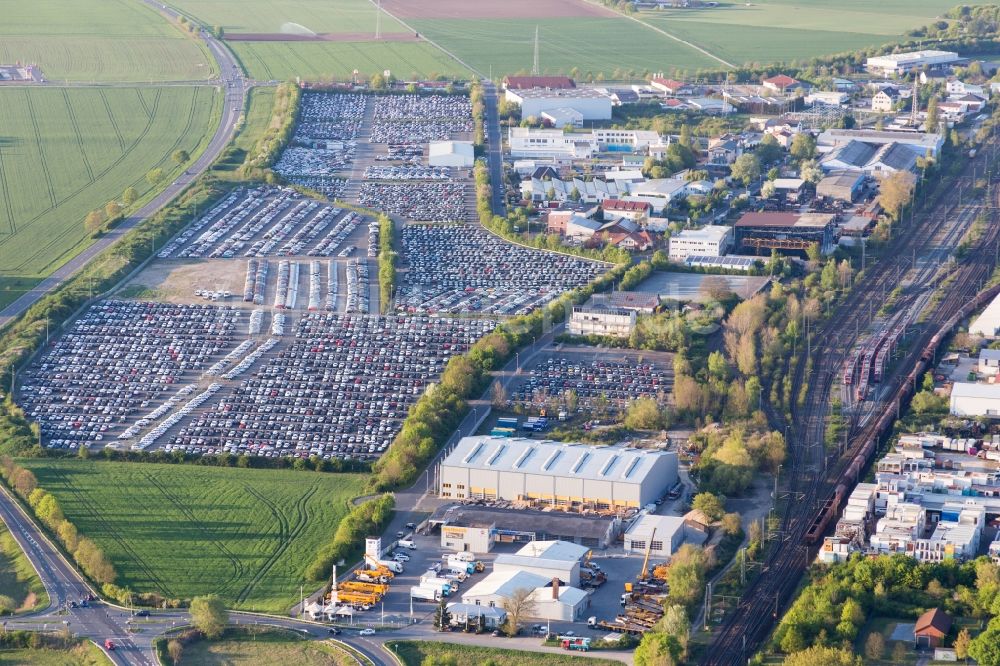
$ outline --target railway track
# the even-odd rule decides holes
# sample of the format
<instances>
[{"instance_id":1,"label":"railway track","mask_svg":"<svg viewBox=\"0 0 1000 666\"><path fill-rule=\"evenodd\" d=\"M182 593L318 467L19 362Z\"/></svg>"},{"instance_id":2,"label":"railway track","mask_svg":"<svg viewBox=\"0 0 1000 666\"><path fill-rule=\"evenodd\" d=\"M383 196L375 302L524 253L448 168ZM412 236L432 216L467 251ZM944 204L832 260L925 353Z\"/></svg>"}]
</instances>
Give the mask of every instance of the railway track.
<instances>
[{"instance_id":1,"label":"railway track","mask_svg":"<svg viewBox=\"0 0 1000 666\"><path fill-rule=\"evenodd\" d=\"M854 416L849 431L848 443L838 459L830 460L824 449L826 422L832 390L841 377L844 361L853 349L859 333L867 328L880 308L879 295L893 292L903 274L914 269L911 285L901 302L904 307L916 307L933 287L940 265L928 260L922 268L912 266L917 255L935 257L934 239L940 239L944 247L960 238L971 219L963 221L960 188L948 188L886 247L882 260L866 270L861 280L821 326L812 353L813 373L806 377L806 354L802 353L793 378L792 395L797 397L804 382L809 382L804 406L793 409L785 488L790 499L777 540L767 552L761 574L745 590L738 605L725 619L701 663L716 666L738 666L759 649L791 598L812 558L804 537L823 506L833 505L832 513L845 491L840 478L849 471L860 475L859 461L864 448L869 456L874 444L908 397L907 384L917 378L912 370L922 359L927 344L941 337L938 332L971 304L980 288L993 272L1000 229L991 223L973 250L957 263L948 292L936 305L902 358L882 381L882 389L869 408ZM985 173L985 158L992 150L980 150L976 159L970 159L956 182L972 183L976 173ZM784 418L779 416L777 427L785 427ZM992 136L987 145L995 145Z\"/></svg>"}]
</instances>

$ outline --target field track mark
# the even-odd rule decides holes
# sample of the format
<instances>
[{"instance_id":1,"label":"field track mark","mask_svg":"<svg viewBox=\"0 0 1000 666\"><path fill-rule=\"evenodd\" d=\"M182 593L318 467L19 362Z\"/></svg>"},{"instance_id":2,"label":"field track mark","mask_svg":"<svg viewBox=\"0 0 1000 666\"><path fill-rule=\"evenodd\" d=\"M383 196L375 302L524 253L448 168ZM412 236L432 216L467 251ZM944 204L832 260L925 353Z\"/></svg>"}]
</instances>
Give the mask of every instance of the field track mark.
<instances>
[{"instance_id":1,"label":"field track mark","mask_svg":"<svg viewBox=\"0 0 1000 666\"><path fill-rule=\"evenodd\" d=\"M246 570L239 558L230 551L222 541L216 539L208 528L194 514L179 497L175 495L158 479L154 475L144 472L144 475L177 510L189 520L191 524L198 528L217 549L229 560L233 567L233 574L224 582L218 585L217 590L223 591L246 574Z\"/></svg>"},{"instance_id":2,"label":"field track mark","mask_svg":"<svg viewBox=\"0 0 1000 666\"><path fill-rule=\"evenodd\" d=\"M422 35L420 39L433 46L464 67L481 78L487 78L484 74L460 58L456 55L433 40L429 39L426 35ZM381 11L387 16L394 20L411 32L415 34L419 32L403 20L388 11L374 0L369 0L371 4L376 6L376 11Z\"/></svg>"},{"instance_id":3,"label":"field track mark","mask_svg":"<svg viewBox=\"0 0 1000 666\"><path fill-rule=\"evenodd\" d=\"M35 136L40 162L45 178L51 204L50 209L55 208L57 204L53 185L53 181L44 152L41 134L39 129L35 112L34 105L31 100L31 95L26 87L24 90L30 119Z\"/></svg>"},{"instance_id":4,"label":"field track mark","mask_svg":"<svg viewBox=\"0 0 1000 666\"><path fill-rule=\"evenodd\" d=\"M294 525L288 535L279 545L238 597L237 601L242 603L268 572L273 568L295 540L301 533L309 521L307 503L318 490L318 486L314 485L295 502L294 507L296 514ZM273 503L268 499L248 486L249 491L267 505L273 508Z\"/></svg>"},{"instance_id":5,"label":"field track mark","mask_svg":"<svg viewBox=\"0 0 1000 666\"><path fill-rule=\"evenodd\" d=\"M277 523L278 527L278 532L277 537L279 545L288 541L290 534L288 522L285 516L270 499L255 489L248 485L244 484L244 489L252 496L264 505L270 512ZM240 591L236 598L237 603L241 603L249 594L249 593L259 580L261 572L270 560L270 556L254 575Z\"/></svg>"},{"instance_id":6,"label":"field track mark","mask_svg":"<svg viewBox=\"0 0 1000 666\"><path fill-rule=\"evenodd\" d=\"M124 161L129 154L145 139L153 124L151 117L138 137L133 141L117 159L96 175L99 180ZM58 243L66 236L74 232L75 227L70 227L51 237L47 243L36 249L35 253L25 258L18 268L24 270L25 265L30 265L38 255L42 255L52 246ZM82 186L68 195L63 201L64 203L83 192L87 186ZM154 100L154 116L159 104L161 88L157 90ZM26 223L30 224L34 222L49 211L42 211ZM49 264L59 260L60 256L49 261Z\"/></svg>"},{"instance_id":7,"label":"field track mark","mask_svg":"<svg viewBox=\"0 0 1000 666\"><path fill-rule=\"evenodd\" d=\"M76 140L78 146L81 154L82 162L87 172L90 183L94 183L95 179L94 174L87 152L84 148L82 134L66 88L62 88L62 95Z\"/></svg>"},{"instance_id":8,"label":"field track mark","mask_svg":"<svg viewBox=\"0 0 1000 666\"><path fill-rule=\"evenodd\" d=\"M99 95L105 108L109 121L119 143L120 151L124 154L126 151L126 144L116 120L115 120L113 111L108 100L105 92L103 89L99 89Z\"/></svg>"},{"instance_id":9,"label":"field track mark","mask_svg":"<svg viewBox=\"0 0 1000 666\"><path fill-rule=\"evenodd\" d=\"M152 119L153 115L145 99L142 94L142 89L136 87L136 94L139 102L146 114L147 118Z\"/></svg>"},{"instance_id":10,"label":"field track mark","mask_svg":"<svg viewBox=\"0 0 1000 666\"><path fill-rule=\"evenodd\" d=\"M686 40L633 16L628 15L611 8L608 8L621 17L635 22L668 38L691 48L716 61L730 69L735 69L738 67L692 42ZM596 6L604 7L604 5L600 5L594 0L583 0L583 1Z\"/></svg>"},{"instance_id":11,"label":"field track mark","mask_svg":"<svg viewBox=\"0 0 1000 666\"><path fill-rule=\"evenodd\" d=\"M58 482L69 492L73 495L80 504L92 517L98 523L104 528L109 537L119 544L124 551L130 556L134 564L159 590L164 596L171 597L175 596L145 561L132 547L125 539L118 530L114 528L100 512L97 506L89 499L79 489L66 479L64 472L54 469Z\"/></svg>"},{"instance_id":12,"label":"field track mark","mask_svg":"<svg viewBox=\"0 0 1000 666\"><path fill-rule=\"evenodd\" d=\"M0 148L0 192L3 195L4 205L10 228L10 237L17 233L16 223L12 209L11 198L8 184L4 168L3 159L3 150Z\"/></svg>"}]
</instances>

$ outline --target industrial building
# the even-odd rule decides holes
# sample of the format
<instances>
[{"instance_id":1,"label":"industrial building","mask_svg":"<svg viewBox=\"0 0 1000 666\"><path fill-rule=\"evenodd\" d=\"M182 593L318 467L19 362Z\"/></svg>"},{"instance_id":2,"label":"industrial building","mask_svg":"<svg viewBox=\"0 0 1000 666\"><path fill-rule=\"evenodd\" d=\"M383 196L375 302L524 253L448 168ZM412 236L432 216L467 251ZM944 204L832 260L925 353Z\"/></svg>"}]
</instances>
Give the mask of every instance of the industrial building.
<instances>
[{"instance_id":1,"label":"industrial building","mask_svg":"<svg viewBox=\"0 0 1000 666\"><path fill-rule=\"evenodd\" d=\"M980 315L970 324L969 331L970 335L976 335L992 339L997 337L1000 332L1000 295L997 295L990 303Z\"/></svg>"},{"instance_id":2,"label":"industrial building","mask_svg":"<svg viewBox=\"0 0 1000 666\"><path fill-rule=\"evenodd\" d=\"M816 192L818 196L853 203L860 197L864 190L865 178L863 173L856 171L833 171L823 178L817 185Z\"/></svg>"},{"instance_id":3,"label":"industrial building","mask_svg":"<svg viewBox=\"0 0 1000 666\"><path fill-rule=\"evenodd\" d=\"M624 551L628 554L645 554L648 548L651 557L658 559L668 559L678 549L685 539L685 522L682 517L647 514L639 518L629 527L624 536Z\"/></svg>"},{"instance_id":4,"label":"industrial building","mask_svg":"<svg viewBox=\"0 0 1000 666\"><path fill-rule=\"evenodd\" d=\"M617 308L599 304L574 306L568 325L568 330L571 335L589 336L590 335L628 338L636 327L637 316L635 311L623 308Z\"/></svg>"},{"instance_id":5,"label":"industrial building","mask_svg":"<svg viewBox=\"0 0 1000 666\"><path fill-rule=\"evenodd\" d=\"M620 530L620 521L613 516L587 515L557 511L542 511L531 509L516 509L492 507L477 505L447 505L438 509L429 520L429 525L441 527L441 545L442 549L480 553L490 552L496 543L527 543L533 541L555 540L579 544L588 548L605 548L614 541Z\"/></svg>"},{"instance_id":6,"label":"industrial building","mask_svg":"<svg viewBox=\"0 0 1000 666\"><path fill-rule=\"evenodd\" d=\"M563 108L572 109L582 115L583 120L610 120L612 116L612 100L606 95L596 90L588 88L563 88L559 89L545 88L512 89L508 88L505 93L505 100L520 105L522 118L540 117L543 112Z\"/></svg>"},{"instance_id":7,"label":"industrial building","mask_svg":"<svg viewBox=\"0 0 1000 666\"><path fill-rule=\"evenodd\" d=\"M551 581L554 578L558 578L562 585L580 586L581 580L580 568L583 558L590 552L589 548L564 541L553 540L528 542L515 554L498 554L493 565L493 572L498 573L523 571L540 575Z\"/></svg>"},{"instance_id":8,"label":"industrial building","mask_svg":"<svg viewBox=\"0 0 1000 666\"><path fill-rule=\"evenodd\" d=\"M512 90L516 90L538 88L561 89L572 89L576 87L575 81L572 78L564 76L512 76L505 76L502 82L505 89Z\"/></svg>"},{"instance_id":9,"label":"industrial building","mask_svg":"<svg viewBox=\"0 0 1000 666\"><path fill-rule=\"evenodd\" d=\"M446 167L469 168L474 166L475 160L473 142L461 141L434 141L429 143L428 165L438 167Z\"/></svg>"},{"instance_id":10,"label":"industrial building","mask_svg":"<svg viewBox=\"0 0 1000 666\"><path fill-rule=\"evenodd\" d=\"M711 225L698 229L685 229L671 236L669 243L669 258L676 261L682 261L691 255L717 257L724 256L730 249L733 239L733 227L718 225Z\"/></svg>"},{"instance_id":11,"label":"industrial building","mask_svg":"<svg viewBox=\"0 0 1000 666\"><path fill-rule=\"evenodd\" d=\"M984 384L964 382L954 382L950 399L950 413L955 416L1000 418L1000 384Z\"/></svg>"},{"instance_id":12,"label":"industrial building","mask_svg":"<svg viewBox=\"0 0 1000 666\"><path fill-rule=\"evenodd\" d=\"M819 134L817 138L817 148L821 153L825 153L836 147L853 141L880 146L885 144L894 143L908 146L919 156L937 157L943 145L944 139L942 135L935 133L926 133L911 131L872 130L868 129L827 129Z\"/></svg>"},{"instance_id":13,"label":"industrial building","mask_svg":"<svg viewBox=\"0 0 1000 666\"><path fill-rule=\"evenodd\" d=\"M912 52L889 54L881 56L870 57L866 61L866 68L869 72L885 76L901 75L918 70L929 69L940 69L963 61L956 52L933 50L923 50Z\"/></svg>"},{"instance_id":14,"label":"industrial building","mask_svg":"<svg viewBox=\"0 0 1000 666\"><path fill-rule=\"evenodd\" d=\"M540 575L524 571L509 570L501 572L494 571L477 583L462 595L462 603L502 608L506 599L522 590L532 590L531 599L533 608L531 618L560 621L576 621L584 618L586 610L589 606L589 595L580 588L561 585L558 578L550 579Z\"/></svg>"},{"instance_id":15,"label":"industrial building","mask_svg":"<svg viewBox=\"0 0 1000 666\"><path fill-rule=\"evenodd\" d=\"M736 246L750 252L759 252L763 249L769 254L772 249L805 251L812 244L818 244L825 254L833 247L836 214L814 213L776 212L746 212L734 225Z\"/></svg>"},{"instance_id":16,"label":"industrial building","mask_svg":"<svg viewBox=\"0 0 1000 666\"><path fill-rule=\"evenodd\" d=\"M592 508L598 510L638 508L658 499L678 481L678 459L674 452L627 448L618 446L600 447L516 438L496 438L485 436L463 437L440 465L440 493L443 498L530 501L571 510Z\"/></svg>"}]
</instances>

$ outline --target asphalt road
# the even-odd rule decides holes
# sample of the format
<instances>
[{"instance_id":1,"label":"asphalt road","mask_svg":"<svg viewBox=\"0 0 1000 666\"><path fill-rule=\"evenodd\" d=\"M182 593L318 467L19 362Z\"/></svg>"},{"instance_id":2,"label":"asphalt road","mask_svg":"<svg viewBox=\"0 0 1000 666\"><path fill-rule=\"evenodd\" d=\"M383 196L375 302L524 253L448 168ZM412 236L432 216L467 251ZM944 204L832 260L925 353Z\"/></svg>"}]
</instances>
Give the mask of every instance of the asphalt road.
<instances>
[{"instance_id":1,"label":"asphalt road","mask_svg":"<svg viewBox=\"0 0 1000 666\"><path fill-rule=\"evenodd\" d=\"M506 208L504 190L502 151L502 136L500 130L498 110L498 94L495 84L491 81L483 81L487 121L487 152L492 193L491 204L494 215L506 217Z\"/></svg>"},{"instance_id":2,"label":"asphalt road","mask_svg":"<svg viewBox=\"0 0 1000 666\"><path fill-rule=\"evenodd\" d=\"M236 124L242 112L248 83L232 54L217 40L208 33L203 33L203 39L218 65L220 74L218 82L224 89L224 104L219 126L207 147L196 161L179 177L143 207L125 219L114 229L93 243L0 312L0 328L25 311L44 296L56 289L78 272L97 255L119 240L123 235L166 205L211 165L227 146L235 132ZM170 8L164 8L160 3L143 0L146 4L173 20L180 16Z\"/></svg>"}]
</instances>

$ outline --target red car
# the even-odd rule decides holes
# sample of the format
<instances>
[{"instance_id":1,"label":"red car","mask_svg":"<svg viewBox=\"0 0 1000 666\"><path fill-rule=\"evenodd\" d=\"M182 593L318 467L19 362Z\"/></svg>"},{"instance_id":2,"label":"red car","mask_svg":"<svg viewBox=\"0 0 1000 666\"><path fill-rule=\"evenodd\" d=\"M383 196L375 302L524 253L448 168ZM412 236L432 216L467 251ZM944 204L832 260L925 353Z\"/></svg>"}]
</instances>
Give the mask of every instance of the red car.
<instances>
[{"instance_id":1,"label":"red car","mask_svg":"<svg viewBox=\"0 0 1000 666\"><path fill-rule=\"evenodd\" d=\"M104 648L110 651L111 651L115 650L115 646L114 642L110 639L106 639L104 643Z\"/></svg>"}]
</instances>

